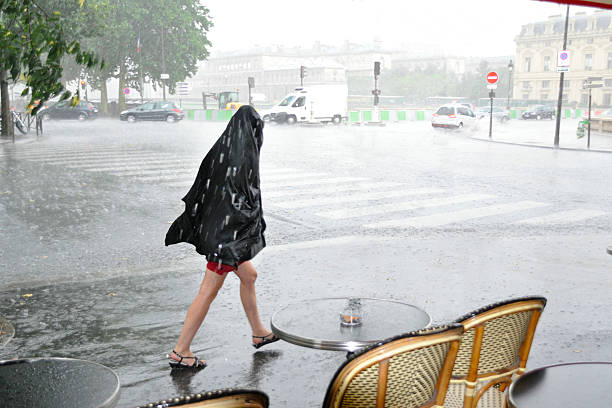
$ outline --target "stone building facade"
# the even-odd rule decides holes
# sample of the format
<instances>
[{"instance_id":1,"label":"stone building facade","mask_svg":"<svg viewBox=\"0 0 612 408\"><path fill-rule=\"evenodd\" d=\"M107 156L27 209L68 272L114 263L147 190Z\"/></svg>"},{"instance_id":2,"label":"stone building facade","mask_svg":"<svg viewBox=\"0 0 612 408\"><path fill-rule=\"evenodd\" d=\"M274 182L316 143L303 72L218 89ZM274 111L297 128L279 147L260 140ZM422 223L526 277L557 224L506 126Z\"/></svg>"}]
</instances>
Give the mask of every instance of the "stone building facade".
<instances>
[{"instance_id":1,"label":"stone building facade","mask_svg":"<svg viewBox=\"0 0 612 408\"><path fill-rule=\"evenodd\" d=\"M612 106L612 12L602 10L590 14L579 12L569 18L567 44L570 57L570 67L564 78L563 95L564 104L585 107L588 103L588 90L583 89L584 80L589 77L603 77L604 88L592 89L592 105L606 108ZM513 99L529 102L540 102L553 104L558 100L560 75L557 71L558 52L562 50L565 25L565 16L551 16L548 20L532 23L522 26L521 33L515 38L516 46L516 59L514 63L513 88Z\"/></svg>"}]
</instances>

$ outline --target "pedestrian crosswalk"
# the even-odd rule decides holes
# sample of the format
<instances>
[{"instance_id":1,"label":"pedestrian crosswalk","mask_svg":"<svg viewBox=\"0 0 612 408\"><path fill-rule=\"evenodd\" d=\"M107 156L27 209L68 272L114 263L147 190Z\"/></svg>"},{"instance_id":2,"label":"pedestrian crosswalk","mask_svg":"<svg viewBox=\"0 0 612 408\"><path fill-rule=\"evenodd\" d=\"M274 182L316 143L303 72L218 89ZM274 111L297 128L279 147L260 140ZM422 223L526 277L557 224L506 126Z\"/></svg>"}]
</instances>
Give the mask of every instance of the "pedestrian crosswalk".
<instances>
[{"instance_id":1,"label":"pedestrian crosswalk","mask_svg":"<svg viewBox=\"0 0 612 408\"><path fill-rule=\"evenodd\" d=\"M364 230L389 229L431 229L479 223L483 225L512 225L518 228L538 227L549 225L576 225L609 215L600 208L564 208L557 203L502 197L480 191L467 191L381 180L356 174L339 174L320 169L309 170L261 163L261 186L266 214L282 213L283 218L294 217L311 225L328 226L347 225L360 227ZM77 148L71 146L64 148L24 148L0 154L0 161L10 158L46 166L59 166L87 174L126 178L139 183L150 183L177 191L190 188L203 158L199 155L188 155L130 147L92 146Z\"/></svg>"}]
</instances>

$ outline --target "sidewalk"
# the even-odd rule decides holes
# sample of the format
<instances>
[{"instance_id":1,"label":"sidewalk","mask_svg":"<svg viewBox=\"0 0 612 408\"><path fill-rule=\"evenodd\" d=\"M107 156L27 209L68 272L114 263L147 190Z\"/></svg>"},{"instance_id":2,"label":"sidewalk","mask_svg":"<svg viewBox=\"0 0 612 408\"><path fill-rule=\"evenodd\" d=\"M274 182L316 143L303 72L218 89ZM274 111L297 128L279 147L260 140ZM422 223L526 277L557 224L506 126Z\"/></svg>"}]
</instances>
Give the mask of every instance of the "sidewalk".
<instances>
[{"instance_id":1,"label":"sidewalk","mask_svg":"<svg viewBox=\"0 0 612 408\"><path fill-rule=\"evenodd\" d=\"M603 235L580 237L581 246L570 232L553 236L466 237L455 235L425 239L412 239L362 235L329 238L268 247L253 260L259 272L258 297L262 319L267 326L272 315L281 305L307 298L350 296L389 298L414 304L431 313L434 325L450 321L470 311L493 302L517 296L542 295L549 299L539 324L527 368L564 361L609 360L612 355L612 344L604 340L612 325L607 314L612 306L607 280L610 257L604 250L609 243ZM209 367L199 373L171 373L164 356L174 345L187 309L197 291L202 275L203 259L194 256L171 268L156 266L102 280L0 290L0 311L15 327L15 338L0 351L0 359L47 356L80 358L98 362L114 369L120 376L122 387L119 407L134 406L175 396L228 387L256 388L268 393L273 407L319 407L333 373L346 357L344 353L309 349L281 341L256 351L250 345L250 331L240 303L238 279L230 273L193 345L194 352L208 360Z\"/></svg>"},{"instance_id":2,"label":"sidewalk","mask_svg":"<svg viewBox=\"0 0 612 408\"><path fill-rule=\"evenodd\" d=\"M472 136L473 139L501 143L506 143L533 147L554 148L554 140L556 121L550 121L546 132L541 132L535 133L529 129L530 124L534 124L534 120L512 120L506 124L501 124L497 121L493 120L493 130L491 139L488 134L489 122L487 118L484 118L477 133ZM587 148L588 138L586 134L583 138L577 138L576 133L579 121L578 119L563 119L560 124L559 141L559 149L599 152L612 153L612 133L604 133L591 131L590 145L590 149ZM537 124L542 125L540 120Z\"/></svg>"}]
</instances>

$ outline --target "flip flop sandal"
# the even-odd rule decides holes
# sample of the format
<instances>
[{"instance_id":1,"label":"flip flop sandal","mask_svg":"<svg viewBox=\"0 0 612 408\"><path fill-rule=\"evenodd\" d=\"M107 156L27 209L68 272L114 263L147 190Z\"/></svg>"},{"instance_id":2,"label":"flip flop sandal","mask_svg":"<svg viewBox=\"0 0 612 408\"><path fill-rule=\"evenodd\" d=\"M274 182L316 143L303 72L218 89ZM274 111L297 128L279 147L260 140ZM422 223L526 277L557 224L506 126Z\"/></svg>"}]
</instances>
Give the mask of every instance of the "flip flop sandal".
<instances>
[{"instance_id":1,"label":"flip flop sandal","mask_svg":"<svg viewBox=\"0 0 612 408\"><path fill-rule=\"evenodd\" d=\"M272 333L269 334L265 336L252 336L253 338L262 339L262 341L258 343L252 343L253 347L257 348L258 349L263 346L277 341L281 339L277 337Z\"/></svg>"},{"instance_id":2,"label":"flip flop sandal","mask_svg":"<svg viewBox=\"0 0 612 408\"><path fill-rule=\"evenodd\" d=\"M171 359L169 355L166 356L172 360L168 363L172 369L190 369L195 371L203 369L207 367L207 364L201 360L199 360L196 355L191 357L187 356L183 356L179 353L174 350L172 352L181 359L178 361ZM192 365L181 362L185 359L194 359L195 361Z\"/></svg>"}]
</instances>

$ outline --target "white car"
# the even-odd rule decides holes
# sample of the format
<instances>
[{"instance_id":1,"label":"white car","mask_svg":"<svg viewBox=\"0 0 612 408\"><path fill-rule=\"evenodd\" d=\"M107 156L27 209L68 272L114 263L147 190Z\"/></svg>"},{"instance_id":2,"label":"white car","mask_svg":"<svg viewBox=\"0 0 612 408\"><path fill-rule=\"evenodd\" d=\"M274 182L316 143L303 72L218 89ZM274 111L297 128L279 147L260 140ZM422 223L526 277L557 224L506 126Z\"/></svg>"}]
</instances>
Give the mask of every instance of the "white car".
<instances>
[{"instance_id":1,"label":"white car","mask_svg":"<svg viewBox=\"0 0 612 408\"><path fill-rule=\"evenodd\" d=\"M433 114L431 119L433 128L447 128L451 129L472 128L476 126L476 116L472 110L466 106L453 104L451 105L444 105L438 108L438 110Z\"/></svg>"}]
</instances>

